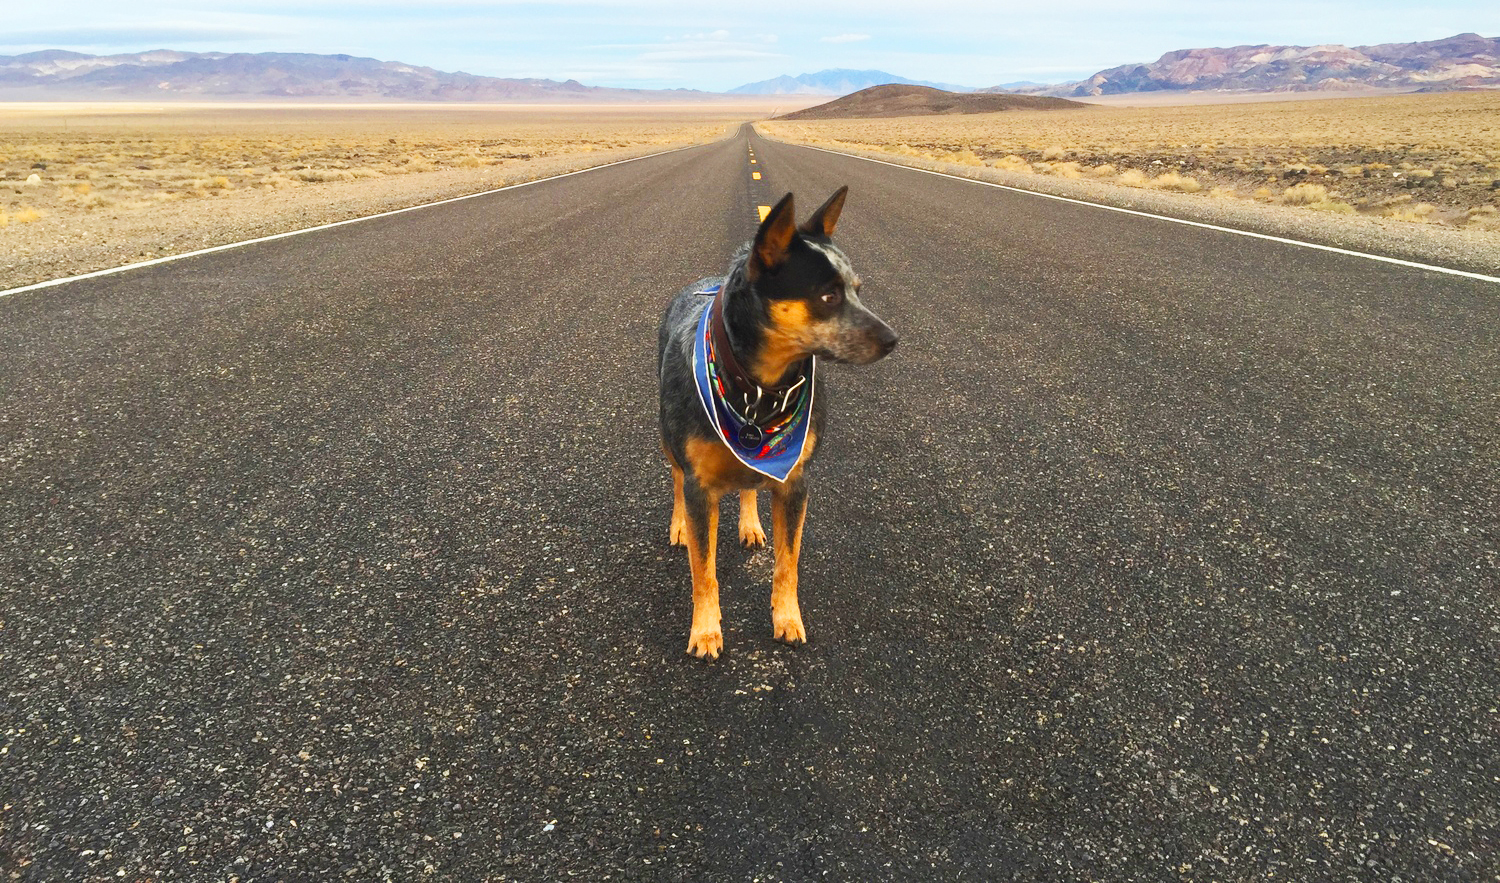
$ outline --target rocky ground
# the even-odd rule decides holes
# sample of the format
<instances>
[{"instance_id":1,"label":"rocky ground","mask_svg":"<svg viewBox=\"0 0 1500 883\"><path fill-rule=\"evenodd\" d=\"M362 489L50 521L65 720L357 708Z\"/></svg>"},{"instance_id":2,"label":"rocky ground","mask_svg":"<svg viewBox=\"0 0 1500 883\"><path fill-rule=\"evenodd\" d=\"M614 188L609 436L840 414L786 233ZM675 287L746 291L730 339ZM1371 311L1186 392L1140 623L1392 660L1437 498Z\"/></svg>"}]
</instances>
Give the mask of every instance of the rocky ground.
<instances>
[{"instance_id":1,"label":"rocky ground","mask_svg":"<svg viewBox=\"0 0 1500 883\"><path fill-rule=\"evenodd\" d=\"M1062 196L1227 226L1489 274L1500 273L1500 210L1471 207L1460 214L1456 207L1446 212L1430 207L1455 191L1424 175L1396 185L1369 176L1326 176L1324 172L1293 174L1271 198L1237 190L1239 198L1218 198L1212 187L1230 189L1236 172L1224 171L1221 185L1200 166L1168 153L1133 157L1133 166L1115 166L1108 178L1088 174L1085 165L1056 155L1047 160L986 163L969 151L947 156L871 149L842 144L829 148L848 154ZM816 140L798 138L784 127L757 125L771 137L820 147ZM1383 202L1385 211L1359 211L1343 199L1361 200ZM1310 200L1300 204L1288 200L1285 194L1301 183ZM1454 207L1468 203L1467 193L1446 200ZM1500 204L1500 188L1493 190L1483 189ZM1171 184L1175 180L1190 182L1186 191ZM1253 184L1264 170L1248 171ZM1413 203L1405 214L1393 207ZM1406 193L1421 193L1420 202Z\"/></svg>"},{"instance_id":2,"label":"rocky ground","mask_svg":"<svg viewBox=\"0 0 1500 883\"><path fill-rule=\"evenodd\" d=\"M290 189L207 189L196 199L164 202L142 209L119 207L114 210L37 212L38 218L14 212L0 228L0 290L160 257L465 195L672 149L670 145L639 145L625 148L511 161L502 166L444 169L407 175L309 183Z\"/></svg>"},{"instance_id":3,"label":"rocky ground","mask_svg":"<svg viewBox=\"0 0 1500 883\"><path fill-rule=\"evenodd\" d=\"M1035 190L1141 208L1233 226L1246 226L1296 238L1315 238L1347 247L1472 268L1500 270L1500 182L1478 157L1391 150L1376 156L1366 148L1343 156L1336 147L1313 152L1187 147L1128 152L1067 148L989 150L968 145L902 143L876 150L813 138L783 123L760 126L774 137ZM674 145L640 144L539 158L513 157L503 163L346 180L300 181L289 187L197 188L190 197L140 206L125 204L89 206L91 197L75 198L64 190L40 211L11 211L0 218L0 290L477 192L670 149ZM31 205L40 189L8 179L5 184Z\"/></svg>"},{"instance_id":4,"label":"rocky ground","mask_svg":"<svg viewBox=\"0 0 1500 883\"><path fill-rule=\"evenodd\" d=\"M1452 151L1433 149L1415 153L1332 147L1319 150L1286 151L1283 156L1243 147L1194 148L1186 147L1132 154L1106 151L1069 151L1062 157L1038 150L1022 157L1033 164L1033 171L1056 175L1059 165L1070 162L1078 176L1087 176L1095 169L1111 168L1119 175L1133 169L1152 178L1170 172L1191 177L1199 190L1267 202L1278 201L1286 189L1301 184L1322 187L1321 201L1327 210L1398 218L1403 220L1500 230L1500 177L1485 163ZM1003 156L981 157L995 162Z\"/></svg>"},{"instance_id":5,"label":"rocky ground","mask_svg":"<svg viewBox=\"0 0 1500 883\"><path fill-rule=\"evenodd\" d=\"M850 120L789 121L779 118L759 125L772 137L829 148L878 151L899 162L930 160L1043 178L1106 182L1134 189L1187 193L1204 200L1289 205L1304 213L1355 215L1500 233L1500 138L1493 124L1500 109L1500 92L1354 97L1339 100L1179 106L1091 108L1081 112L1027 112Z\"/></svg>"}]
</instances>

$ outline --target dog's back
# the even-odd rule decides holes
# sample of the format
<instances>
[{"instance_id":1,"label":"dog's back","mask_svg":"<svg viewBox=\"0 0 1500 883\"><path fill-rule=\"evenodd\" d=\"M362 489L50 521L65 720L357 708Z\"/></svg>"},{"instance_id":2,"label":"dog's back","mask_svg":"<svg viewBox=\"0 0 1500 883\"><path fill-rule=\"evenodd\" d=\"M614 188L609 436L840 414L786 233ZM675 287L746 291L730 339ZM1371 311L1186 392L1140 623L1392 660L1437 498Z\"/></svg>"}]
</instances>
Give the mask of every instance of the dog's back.
<instances>
[{"instance_id":1,"label":"dog's back","mask_svg":"<svg viewBox=\"0 0 1500 883\"><path fill-rule=\"evenodd\" d=\"M693 332L703 312L712 302L707 292L716 292L725 277L706 277L678 292L667 305L659 325L658 358L659 378L664 370L666 354L669 348L689 347L683 356L690 359Z\"/></svg>"},{"instance_id":2,"label":"dog's back","mask_svg":"<svg viewBox=\"0 0 1500 883\"><path fill-rule=\"evenodd\" d=\"M658 369L660 409L659 415L665 449L673 447L666 441L668 437L678 438L695 427L704 433L711 429L698 404L692 372L693 337L704 312L712 304L712 297L702 292L717 291L725 277L708 277L681 290L668 304L659 326Z\"/></svg>"}]
</instances>

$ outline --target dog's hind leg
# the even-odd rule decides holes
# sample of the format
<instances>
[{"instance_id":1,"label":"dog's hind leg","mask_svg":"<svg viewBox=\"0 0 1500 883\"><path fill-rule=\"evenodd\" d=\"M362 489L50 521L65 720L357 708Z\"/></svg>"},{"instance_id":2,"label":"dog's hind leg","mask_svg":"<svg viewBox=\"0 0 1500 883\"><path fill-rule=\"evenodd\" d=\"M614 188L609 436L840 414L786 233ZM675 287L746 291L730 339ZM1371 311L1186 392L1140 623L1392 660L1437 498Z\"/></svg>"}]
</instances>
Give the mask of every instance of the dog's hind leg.
<instances>
[{"instance_id":1,"label":"dog's hind leg","mask_svg":"<svg viewBox=\"0 0 1500 883\"><path fill-rule=\"evenodd\" d=\"M693 589L693 615L687 653L705 659L715 659L722 652L723 642L720 621L719 588L716 573L716 541L719 517L719 494L706 492L693 477L683 482L683 499L686 518L686 536Z\"/></svg>"},{"instance_id":2,"label":"dog's hind leg","mask_svg":"<svg viewBox=\"0 0 1500 883\"><path fill-rule=\"evenodd\" d=\"M766 535L759 517L757 498L757 492L753 490L741 490L740 495L739 536L742 544L747 547L759 547L764 545L766 541Z\"/></svg>"},{"instance_id":3,"label":"dog's hind leg","mask_svg":"<svg viewBox=\"0 0 1500 883\"><path fill-rule=\"evenodd\" d=\"M683 495L684 474L682 470L673 464L672 469L674 489L674 500L669 531L669 541L671 545L687 546L687 525Z\"/></svg>"},{"instance_id":4,"label":"dog's hind leg","mask_svg":"<svg viewBox=\"0 0 1500 883\"><path fill-rule=\"evenodd\" d=\"M774 639L800 645L807 641L797 596L800 544L806 509L807 492L800 471L786 483L776 486L773 492L772 516L775 545L775 561L771 601Z\"/></svg>"}]
</instances>

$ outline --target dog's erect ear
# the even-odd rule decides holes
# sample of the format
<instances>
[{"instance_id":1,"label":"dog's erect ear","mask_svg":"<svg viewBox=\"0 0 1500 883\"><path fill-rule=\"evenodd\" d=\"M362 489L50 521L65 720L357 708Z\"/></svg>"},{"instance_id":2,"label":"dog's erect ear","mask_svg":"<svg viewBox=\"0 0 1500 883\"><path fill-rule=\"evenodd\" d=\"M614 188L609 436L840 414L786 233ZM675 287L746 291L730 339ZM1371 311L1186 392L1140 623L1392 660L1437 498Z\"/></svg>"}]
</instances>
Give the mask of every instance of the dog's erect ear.
<instances>
[{"instance_id":1,"label":"dog's erect ear","mask_svg":"<svg viewBox=\"0 0 1500 883\"><path fill-rule=\"evenodd\" d=\"M752 253L753 263L760 268L773 270L780 265L786 256L796 230L794 216L793 193L788 193L772 208L760 226L755 237Z\"/></svg>"},{"instance_id":2,"label":"dog's erect ear","mask_svg":"<svg viewBox=\"0 0 1500 883\"><path fill-rule=\"evenodd\" d=\"M841 187L807 220L799 228L800 232L806 235L814 236L831 237L838 221L848 190L847 185Z\"/></svg>"}]
</instances>

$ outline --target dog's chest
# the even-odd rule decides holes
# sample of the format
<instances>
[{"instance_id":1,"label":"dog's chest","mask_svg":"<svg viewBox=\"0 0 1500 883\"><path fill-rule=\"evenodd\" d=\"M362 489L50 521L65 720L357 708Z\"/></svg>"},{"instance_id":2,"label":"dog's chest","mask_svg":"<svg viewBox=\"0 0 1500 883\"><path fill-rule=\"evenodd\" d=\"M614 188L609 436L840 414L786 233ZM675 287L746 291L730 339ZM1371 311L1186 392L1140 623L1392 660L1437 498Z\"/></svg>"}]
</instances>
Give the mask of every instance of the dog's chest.
<instances>
[{"instance_id":1,"label":"dog's chest","mask_svg":"<svg viewBox=\"0 0 1500 883\"><path fill-rule=\"evenodd\" d=\"M738 490L759 490L772 488L778 484L774 479L747 467L736 458L720 440L713 438L692 438L687 443L687 457L700 484L711 492L722 493ZM812 456L818 441L816 432L810 430L800 460L788 475L787 483L794 483L800 480L804 466Z\"/></svg>"}]
</instances>

